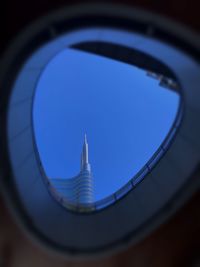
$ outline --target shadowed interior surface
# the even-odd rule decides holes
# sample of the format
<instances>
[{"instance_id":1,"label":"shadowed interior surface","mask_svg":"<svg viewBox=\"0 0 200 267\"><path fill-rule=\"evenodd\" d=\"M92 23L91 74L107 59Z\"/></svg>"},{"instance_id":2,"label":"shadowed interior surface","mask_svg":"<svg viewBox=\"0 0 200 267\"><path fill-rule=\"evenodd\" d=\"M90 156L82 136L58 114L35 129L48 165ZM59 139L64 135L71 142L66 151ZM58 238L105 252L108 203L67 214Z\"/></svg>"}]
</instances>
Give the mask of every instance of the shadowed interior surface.
<instances>
[{"instance_id":1,"label":"shadowed interior surface","mask_svg":"<svg viewBox=\"0 0 200 267\"><path fill-rule=\"evenodd\" d=\"M199 152L193 144L198 142L197 133L199 133L199 128L197 122L198 115L187 107L191 106L195 109L199 95L195 85L199 82L198 71L198 65L194 63L190 57L166 45L144 38L145 42L136 42L131 44L152 55L159 58L167 64L175 73L183 86L186 105L184 120L180 124L180 120L175 122L174 129L180 126L179 132L183 134L178 134L171 145L168 150L165 150L166 155L159 162L156 168L152 168L144 180L120 201L99 213L96 213L91 216L79 216L60 209L58 205L50 198L41 179L41 169L38 169L37 160L34 153L31 131L24 131L17 135L18 131L30 117L28 102L23 107L19 105L14 105L16 98L15 93L25 87L15 87L13 95L10 104L10 108L13 107L14 111L10 109L8 128L8 132L11 140L13 136L14 143L9 142L9 151L17 189L18 197L23 200L23 207L26 214L30 217L31 221L28 225L35 229L44 237L48 238L48 244L59 244L59 249L66 248L70 244L69 252L73 253L78 251L84 253L88 251L105 248L105 243L110 247L125 238L125 232L128 234L127 239L131 232L134 237L141 233L140 229L151 229L159 222L168 216L180 205L179 199L176 195L176 202L170 201L183 186L188 185L188 193L191 184L189 177L199 162ZM20 117L19 124L14 126L12 123L16 115L16 111L24 115ZM26 66L26 75L31 70L31 75L38 75L36 68L31 69L30 64ZM29 180L28 179L22 180L27 174L31 167L33 171ZM157 216L165 206L164 218ZM65 228L74 233L73 238L64 231ZM120 38L121 42L126 42L127 38ZM180 166L185 169L179 174ZM40 63L43 63L44 58L40 58ZM191 86L190 80L196 81ZM26 189L31 187L31 194ZM182 202L185 195L179 193L182 197ZM22 142L25 142L26 146L21 146ZM187 157L187 164L183 164L186 160L185 154ZM34 67L37 62L31 62ZM181 66L187 66L186 70ZM18 155L14 154L17 149ZM60 220L57 220L58 213ZM166 148L167 144L162 145ZM154 223L151 223L154 217ZM106 38L110 38L107 34ZM25 180L26 184L22 184ZM167 192L163 189L167 188ZM163 53L163 48L166 53ZM171 179L164 179L167 177ZM158 221L155 219L159 217Z\"/></svg>"}]
</instances>

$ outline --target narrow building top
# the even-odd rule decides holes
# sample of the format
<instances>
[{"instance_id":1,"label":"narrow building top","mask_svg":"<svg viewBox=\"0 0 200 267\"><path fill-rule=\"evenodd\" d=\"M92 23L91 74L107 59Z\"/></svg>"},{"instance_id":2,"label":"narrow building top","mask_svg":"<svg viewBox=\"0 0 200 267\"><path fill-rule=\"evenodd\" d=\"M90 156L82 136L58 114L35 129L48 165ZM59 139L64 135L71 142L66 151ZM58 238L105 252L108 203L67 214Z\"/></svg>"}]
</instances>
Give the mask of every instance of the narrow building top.
<instances>
[{"instance_id":1,"label":"narrow building top","mask_svg":"<svg viewBox=\"0 0 200 267\"><path fill-rule=\"evenodd\" d=\"M89 159L88 150L88 146L87 137L85 133L84 137L84 141L81 157L81 167L82 171L88 164L89 166Z\"/></svg>"}]
</instances>

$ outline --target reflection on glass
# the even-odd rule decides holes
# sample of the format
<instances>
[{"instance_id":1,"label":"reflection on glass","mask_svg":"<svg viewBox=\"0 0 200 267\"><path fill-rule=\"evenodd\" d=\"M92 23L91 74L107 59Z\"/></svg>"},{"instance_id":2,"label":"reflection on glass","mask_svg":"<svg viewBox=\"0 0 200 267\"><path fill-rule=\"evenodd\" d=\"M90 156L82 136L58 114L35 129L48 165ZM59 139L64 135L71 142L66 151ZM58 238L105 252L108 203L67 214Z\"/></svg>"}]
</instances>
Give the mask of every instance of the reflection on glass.
<instances>
[{"instance_id":1,"label":"reflection on glass","mask_svg":"<svg viewBox=\"0 0 200 267\"><path fill-rule=\"evenodd\" d=\"M177 84L173 79L115 60L90 53L68 48L61 52L47 65L38 82L33 111L35 137L40 159L50 186L50 190L59 201L70 206L77 206L90 204L90 210L93 203L113 194L127 184L145 165L159 148L169 132L175 119L179 105L180 97L177 91ZM110 204L115 200L115 196L111 196ZM81 154L81 166L79 164Z\"/></svg>"}]
</instances>

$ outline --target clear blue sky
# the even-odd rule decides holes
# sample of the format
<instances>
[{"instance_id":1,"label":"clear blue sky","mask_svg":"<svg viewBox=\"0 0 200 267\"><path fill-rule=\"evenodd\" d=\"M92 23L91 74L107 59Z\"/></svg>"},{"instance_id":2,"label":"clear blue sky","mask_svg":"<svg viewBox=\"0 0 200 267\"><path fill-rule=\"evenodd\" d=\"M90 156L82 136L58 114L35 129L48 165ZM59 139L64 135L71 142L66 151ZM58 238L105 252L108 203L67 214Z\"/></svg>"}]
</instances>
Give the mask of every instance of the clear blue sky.
<instances>
[{"instance_id":1,"label":"clear blue sky","mask_svg":"<svg viewBox=\"0 0 200 267\"><path fill-rule=\"evenodd\" d=\"M47 175L52 178L70 178L78 174L80 167L80 158L84 136L86 132L89 145L89 160L91 164L95 185L95 195L96 201L113 193L130 180L145 164L159 147L169 130L175 118L179 102L179 96L175 93L158 85L158 81L148 77L145 71L127 64L102 57L71 49L66 49L57 55L47 66L38 82L34 108L34 121L36 140L42 162Z\"/></svg>"}]
</instances>

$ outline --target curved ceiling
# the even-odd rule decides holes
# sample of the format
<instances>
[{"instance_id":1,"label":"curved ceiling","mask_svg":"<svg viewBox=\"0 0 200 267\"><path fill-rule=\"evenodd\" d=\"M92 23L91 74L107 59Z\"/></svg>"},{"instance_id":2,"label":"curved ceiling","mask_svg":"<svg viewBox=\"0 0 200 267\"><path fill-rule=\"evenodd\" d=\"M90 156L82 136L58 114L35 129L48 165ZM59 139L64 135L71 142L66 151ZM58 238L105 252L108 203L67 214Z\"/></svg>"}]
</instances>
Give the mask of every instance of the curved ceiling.
<instances>
[{"instance_id":1,"label":"curved ceiling","mask_svg":"<svg viewBox=\"0 0 200 267\"><path fill-rule=\"evenodd\" d=\"M4 179L3 184L7 197L18 216L26 227L38 238L52 248L72 254L88 254L122 246L129 241L135 242L159 225L163 220L167 218L198 188L199 182L190 177L198 169L200 158L200 127L198 121L200 111L199 107L200 91L198 87L200 80L199 74L200 66L197 56L199 52L198 43L193 45L190 41L187 32L172 24L146 13L112 8L94 6L90 8L63 10L36 23L14 42L6 54L2 62L5 71L1 74L1 84L4 89L1 100L3 111L1 125L1 147L3 152L2 161L4 165L2 171ZM184 106L183 121L176 120L172 133L179 127L179 131L170 147L168 141L161 146L165 154L154 168L149 165L147 177L128 194L114 205L102 211L85 216L70 212L62 208L50 195L42 178L42 168L38 163L32 131L32 102L35 86L42 69L49 59L64 46L79 43L86 37L94 38L95 34L90 35L91 28L83 34L78 34L75 30L67 34L67 38L61 35L58 46L51 46L56 36L72 29L81 22L85 22L85 27L93 25L95 15L95 27L118 27L123 25L124 31L120 32L122 38L118 38L114 41L140 51L164 63L174 74L182 87ZM46 42L51 43L47 53L43 53L43 47L37 52L40 56L33 56L30 61L24 62L37 47ZM105 34L103 38L111 42L109 34ZM18 72L22 67L26 72ZM146 23L151 17L151 24ZM62 26L67 25L68 29Z\"/></svg>"}]
</instances>

